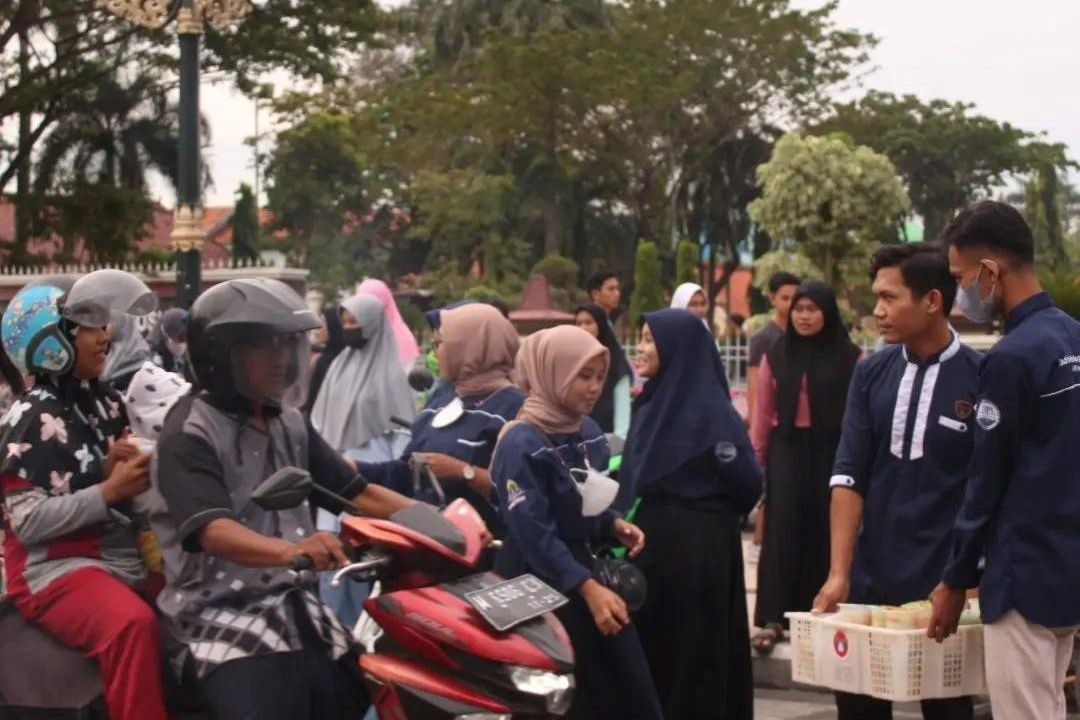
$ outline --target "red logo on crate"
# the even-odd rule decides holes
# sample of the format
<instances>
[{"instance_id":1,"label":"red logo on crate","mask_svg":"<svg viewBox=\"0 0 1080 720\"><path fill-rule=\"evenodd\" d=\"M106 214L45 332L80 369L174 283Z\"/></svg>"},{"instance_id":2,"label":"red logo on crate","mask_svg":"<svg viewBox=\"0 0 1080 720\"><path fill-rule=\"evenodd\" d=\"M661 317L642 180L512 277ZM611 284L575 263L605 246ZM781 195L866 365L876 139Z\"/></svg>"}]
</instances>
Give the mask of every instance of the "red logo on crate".
<instances>
[{"instance_id":1,"label":"red logo on crate","mask_svg":"<svg viewBox=\"0 0 1080 720\"><path fill-rule=\"evenodd\" d=\"M833 641L834 651L838 657L843 658L849 653L849 641L846 635L843 631L837 631L834 636Z\"/></svg>"}]
</instances>

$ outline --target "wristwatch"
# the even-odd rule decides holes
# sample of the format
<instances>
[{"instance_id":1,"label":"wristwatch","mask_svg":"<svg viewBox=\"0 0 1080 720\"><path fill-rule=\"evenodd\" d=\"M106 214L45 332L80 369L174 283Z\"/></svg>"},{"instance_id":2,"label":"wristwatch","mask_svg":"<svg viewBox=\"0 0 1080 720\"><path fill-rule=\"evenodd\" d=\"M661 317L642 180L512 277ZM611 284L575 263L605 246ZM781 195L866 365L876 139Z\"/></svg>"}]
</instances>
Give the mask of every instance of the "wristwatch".
<instances>
[{"instance_id":1,"label":"wristwatch","mask_svg":"<svg viewBox=\"0 0 1080 720\"><path fill-rule=\"evenodd\" d=\"M475 467L469 464L466 464L462 472L462 476L466 481L470 481L474 480L476 476L476 472Z\"/></svg>"}]
</instances>

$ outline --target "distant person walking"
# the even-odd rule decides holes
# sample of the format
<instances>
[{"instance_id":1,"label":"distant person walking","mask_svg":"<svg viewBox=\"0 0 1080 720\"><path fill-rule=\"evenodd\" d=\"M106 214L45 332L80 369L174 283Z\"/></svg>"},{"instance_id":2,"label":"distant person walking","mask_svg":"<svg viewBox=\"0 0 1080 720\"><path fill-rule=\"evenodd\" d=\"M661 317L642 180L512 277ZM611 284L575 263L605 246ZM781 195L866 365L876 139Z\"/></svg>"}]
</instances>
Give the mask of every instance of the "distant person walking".
<instances>
[{"instance_id":1,"label":"distant person walking","mask_svg":"<svg viewBox=\"0 0 1080 720\"><path fill-rule=\"evenodd\" d=\"M750 433L759 462L766 471L766 501L769 513L759 565L755 625L761 629L752 642L759 652L770 653L787 624L783 614L787 611L808 610L829 569L829 480L839 437L848 389L860 350L851 342L832 288L820 281L803 282L792 299L791 320L784 336L766 353L758 375L758 400Z\"/></svg>"},{"instance_id":2,"label":"distant person walking","mask_svg":"<svg viewBox=\"0 0 1080 720\"><path fill-rule=\"evenodd\" d=\"M608 350L611 358L611 366L606 376L603 391L590 416L601 428L605 433L613 433L625 439L629 428L631 416L631 390L634 380L633 372L625 353L608 321L604 309L594 304L579 306L575 312L575 324L588 332L601 342Z\"/></svg>"},{"instance_id":3,"label":"distant person walking","mask_svg":"<svg viewBox=\"0 0 1080 720\"><path fill-rule=\"evenodd\" d=\"M618 277L615 273L608 271L599 271L589 278L586 288L593 303L603 308L610 323L614 324L618 316L621 303L621 285Z\"/></svg>"}]
</instances>

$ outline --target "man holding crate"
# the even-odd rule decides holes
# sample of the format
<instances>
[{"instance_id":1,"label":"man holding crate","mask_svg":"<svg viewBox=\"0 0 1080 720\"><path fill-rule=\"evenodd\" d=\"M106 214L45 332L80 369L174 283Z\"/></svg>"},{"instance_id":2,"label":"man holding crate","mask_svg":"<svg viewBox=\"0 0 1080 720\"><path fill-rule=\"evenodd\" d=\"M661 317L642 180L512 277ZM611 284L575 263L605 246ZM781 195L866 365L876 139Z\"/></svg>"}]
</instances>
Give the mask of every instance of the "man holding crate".
<instances>
[{"instance_id":1,"label":"man holding crate","mask_svg":"<svg viewBox=\"0 0 1080 720\"><path fill-rule=\"evenodd\" d=\"M853 377L831 484L831 564L829 577L814 602L814 613L834 610L843 601L890 606L927 598L944 569L948 554L948 538L963 498L972 444L978 353L962 344L947 322L957 292L944 251L934 244L887 245L874 254L870 270L877 302L874 312L882 337L891 345L859 363ZM892 705L885 700L837 692L838 720L892 720ZM923 701L924 720L970 720L974 712L971 697Z\"/></svg>"},{"instance_id":2,"label":"man holding crate","mask_svg":"<svg viewBox=\"0 0 1080 720\"><path fill-rule=\"evenodd\" d=\"M1053 306L1037 279L1032 232L1018 212L1009 205L987 201L961 212L944 231L952 274L959 283L957 306L971 319L985 323L1002 314L1006 334L982 360L979 375L972 461L965 501L951 537L951 551L942 582L934 592L930 634L939 641L956 631L966 589L980 584L987 676L994 716L1002 720L1065 720L1066 710L1063 686L1075 635L1080 625L1080 323ZM986 561L980 583L980 560Z\"/></svg>"}]
</instances>

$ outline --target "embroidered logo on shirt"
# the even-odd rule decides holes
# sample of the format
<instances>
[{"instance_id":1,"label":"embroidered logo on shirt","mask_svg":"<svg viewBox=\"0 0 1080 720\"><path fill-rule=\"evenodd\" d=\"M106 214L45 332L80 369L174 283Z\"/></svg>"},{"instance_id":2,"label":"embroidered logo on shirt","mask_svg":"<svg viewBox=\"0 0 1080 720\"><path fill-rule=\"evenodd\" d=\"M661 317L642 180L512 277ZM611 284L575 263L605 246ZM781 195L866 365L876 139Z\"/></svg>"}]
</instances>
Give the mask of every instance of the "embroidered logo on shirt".
<instances>
[{"instance_id":1,"label":"embroidered logo on shirt","mask_svg":"<svg viewBox=\"0 0 1080 720\"><path fill-rule=\"evenodd\" d=\"M983 430L989 431L997 427L1001 419L1001 414L999 408L991 401L985 399L979 402L976 415L976 421Z\"/></svg>"},{"instance_id":2,"label":"embroidered logo on shirt","mask_svg":"<svg viewBox=\"0 0 1080 720\"><path fill-rule=\"evenodd\" d=\"M526 499L526 493L512 478L506 482L506 487L508 502L508 510L512 510Z\"/></svg>"},{"instance_id":3,"label":"embroidered logo on shirt","mask_svg":"<svg viewBox=\"0 0 1080 720\"><path fill-rule=\"evenodd\" d=\"M726 464L733 462L737 458L738 452L736 447L733 443L721 441L717 443L715 447L715 454L717 458L721 463Z\"/></svg>"},{"instance_id":4,"label":"embroidered logo on shirt","mask_svg":"<svg viewBox=\"0 0 1080 720\"><path fill-rule=\"evenodd\" d=\"M959 400L955 402L954 410L956 417L960 420L965 420L970 417L974 409L973 402L966 400Z\"/></svg>"}]
</instances>

